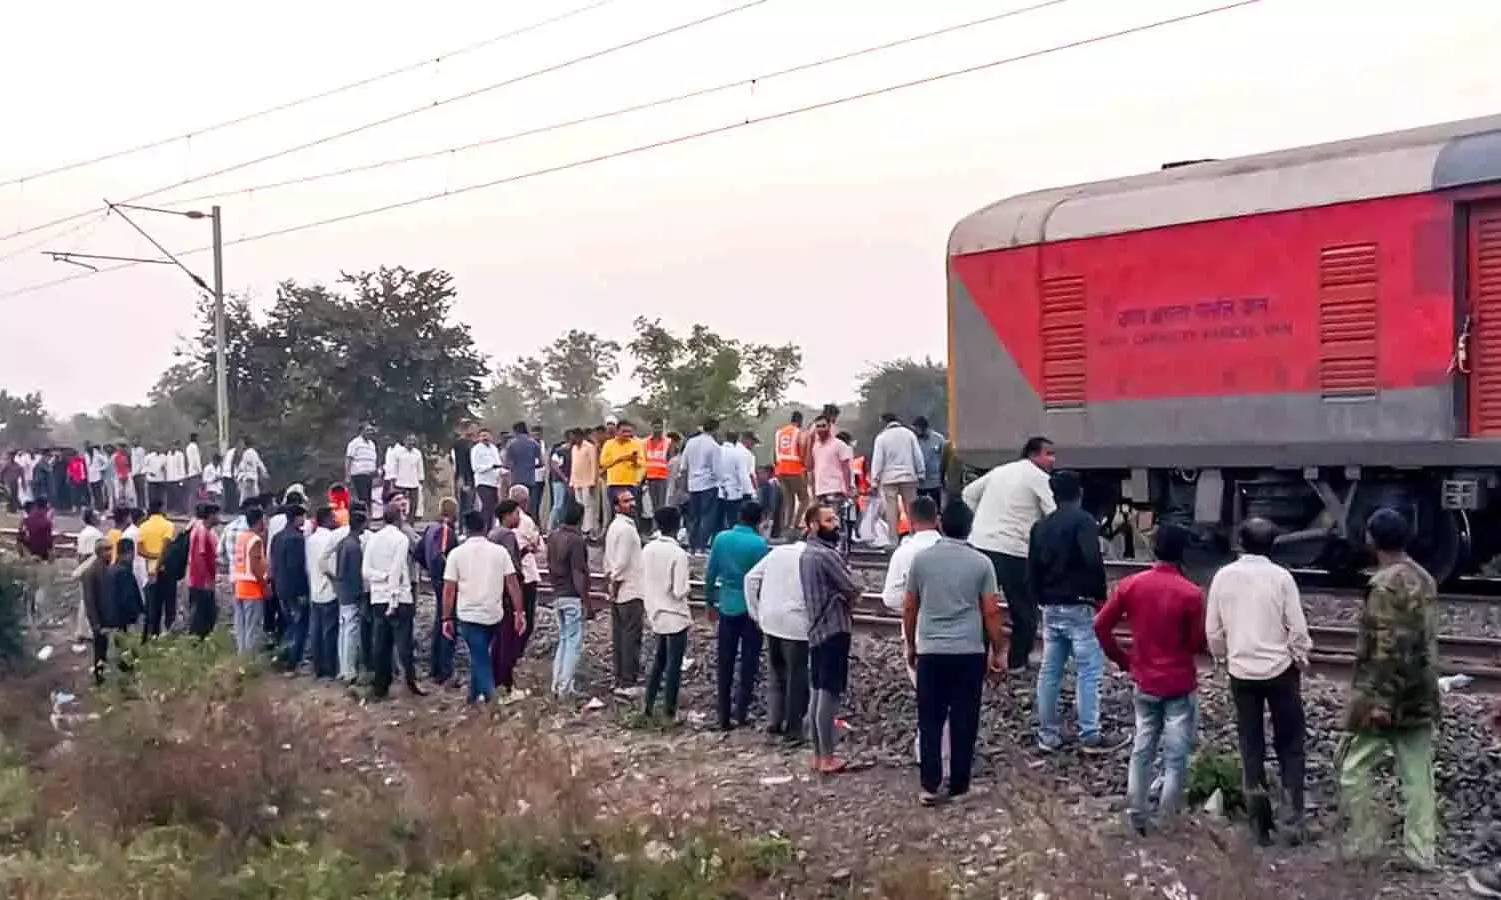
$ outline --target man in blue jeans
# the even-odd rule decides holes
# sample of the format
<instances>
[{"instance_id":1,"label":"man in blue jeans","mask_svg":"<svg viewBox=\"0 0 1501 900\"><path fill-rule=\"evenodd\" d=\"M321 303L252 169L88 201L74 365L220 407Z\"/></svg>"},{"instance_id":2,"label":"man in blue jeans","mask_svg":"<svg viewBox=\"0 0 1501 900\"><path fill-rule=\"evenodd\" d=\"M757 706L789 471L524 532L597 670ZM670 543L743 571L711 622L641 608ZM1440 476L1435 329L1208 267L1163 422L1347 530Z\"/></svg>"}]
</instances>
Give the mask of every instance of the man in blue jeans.
<instances>
[{"instance_id":1,"label":"man in blue jeans","mask_svg":"<svg viewBox=\"0 0 1501 900\"><path fill-rule=\"evenodd\" d=\"M1167 817L1177 813L1183 801L1189 755L1193 747L1198 711L1196 656L1205 649L1205 605L1201 589L1182 574L1181 565L1191 536L1184 528L1162 524L1154 537L1155 566L1121 581L1094 621L1094 631L1106 655L1131 675L1134 682L1135 740L1128 773L1127 814L1129 827L1144 835L1150 816L1148 793L1158 749L1162 750L1164 775L1158 810ZM1113 632L1123 619L1131 631L1131 652L1122 650Z\"/></svg>"},{"instance_id":2,"label":"man in blue jeans","mask_svg":"<svg viewBox=\"0 0 1501 900\"><path fill-rule=\"evenodd\" d=\"M1062 470L1051 475L1051 489L1058 508L1032 526L1027 563L1028 582L1042 613L1043 659L1035 691L1039 718L1038 745L1043 752L1057 752L1063 744L1057 707L1064 670L1072 656L1078 677L1075 691L1079 741L1085 753L1104 753L1118 748L1130 739L1101 732L1099 698L1105 658L1092 626L1096 608L1106 600L1107 579L1099 543L1099 528L1093 517L1082 508L1082 483L1077 473Z\"/></svg>"},{"instance_id":3,"label":"man in blue jeans","mask_svg":"<svg viewBox=\"0 0 1501 900\"><path fill-rule=\"evenodd\" d=\"M688 495L689 552L695 554L706 553L720 523L719 490L721 478L721 450L716 436L720 425L717 419L709 418L703 422L701 431L689 438L684 447L683 453Z\"/></svg>"},{"instance_id":4,"label":"man in blue jeans","mask_svg":"<svg viewBox=\"0 0 1501 900\"><path fill-rule=\"evenodd\" d=\"M472 509L464 515L465 541L446 555L442 572L442 632L448 640L463 639L468 650L470 678L468 699L470 703L488 702L494 698L496 686L491 660L491 646L499 637L498 629L508 625L519 633L525 626L526 616L515 564L510 554L504 547L487 539L485 515ZM511 607L511 616L506 615L507 598Z\"/></svg>"},{"instance_id":5,"label":"man in blue jeans","mask_svg":"<svg viewBox=\"0 0 1501 900\"><path fill-rule=\"evenodd\" d=\"M553 664L552 691L559 698L573 694L575 674L582 648L584 618L589 608L589 588L588 547L581 526L585 509L575 501L565 507L562 526L552 532L546 542L548 575L554 599L553 608L558 623L559 639Z\"/></svg>"}]
</instances>

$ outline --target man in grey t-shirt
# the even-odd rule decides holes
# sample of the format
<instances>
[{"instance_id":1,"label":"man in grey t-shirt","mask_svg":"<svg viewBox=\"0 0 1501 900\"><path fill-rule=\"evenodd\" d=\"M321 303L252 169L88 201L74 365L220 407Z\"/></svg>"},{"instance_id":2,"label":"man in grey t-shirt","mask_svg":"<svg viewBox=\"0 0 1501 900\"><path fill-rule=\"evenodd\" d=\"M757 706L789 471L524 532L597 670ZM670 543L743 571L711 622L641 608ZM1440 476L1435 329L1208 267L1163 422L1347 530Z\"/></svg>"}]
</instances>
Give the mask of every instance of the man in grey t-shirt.
<instances>
[{"instance_id":1,"label":"man in grey t-shirt","mask_svg":"<svg viewBox=\"0 0 1501 900\"><path fill-rule=\"evenodd\" d=\"M944 539L917 554L909 571L903 616L907 632L915 637L908 649L909 663L916 670L921 791L919 801L931 806L969 791L985 673L1003 674L1005 670L1002 624L995 573L988 559L966 543L974 517L969 507L960 501L944 508L939 526ZM945 723L949 731L950 754L947 798L938 794L943 774L941 748Z\"/></svg>"}]
</instances>

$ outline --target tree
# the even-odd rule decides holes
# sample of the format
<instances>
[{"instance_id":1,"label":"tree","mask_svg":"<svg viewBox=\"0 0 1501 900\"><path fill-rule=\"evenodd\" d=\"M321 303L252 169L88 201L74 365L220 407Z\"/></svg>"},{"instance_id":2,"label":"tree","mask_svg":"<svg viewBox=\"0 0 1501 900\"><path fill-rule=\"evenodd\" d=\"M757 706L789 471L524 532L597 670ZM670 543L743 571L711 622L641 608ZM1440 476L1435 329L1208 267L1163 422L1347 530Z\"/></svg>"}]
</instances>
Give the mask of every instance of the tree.
<instances>
[{"instance_id":1,"label":"tree","mask_svg":"<svg viewBox=\"0 0 1501 900\"><path fill-rule=\"evenodd\" d=\"M609 409L603 395L604 385L619 373L620 343L578 329L571 329L540 350L536 355L520 358L505 368L495 388L512 390L515 400L491 404L498 408L522 408L526 415L489 422L495 427L507 427L519 418L542 425L553 435L569 427L598 424Z\"/></svg>"},{"instance_id":2,"label":"tree","mask_svg":"<svg viewBox=\"0 0 1501 900\"><path fill-rule=\"evenodd\" d=\"M274 480L318 481L341 472L344 443L363 421L374 422L387 440L413 433L430 453L444 445L456 421L469 415L482 398L487 366L466 325L449 321L456 292L447 271L383 267L373 272L344 273L334 287L283 282L265 319L255 317L245 297L230 298L226 304L226 353L231 437L254 436ZM160 388L187 407L195 421L212 421L213 328L205 305L203 327L182 368L170 371Z\"/></svg>"},{"instance_id":3,"label":"tree","mask_svg":"<svg viewBox=\"0 0 1501 900\"><path fill-rule=\"evenodd\" d=\"M743 429L783 402L791 386L801 383L802 351L792 343L777 346L749 343L722 337L703 325L694 325L686 336L678 337L655 320L640 317L633 322L636 334L626 348L637 362L633 372L642 390L631 402L633 406L665 418L674 428L688 429L704 416L715 415L728 426Z\"/></svg>"},{"instance_id":4,"label":"tree","mask_svg":"<svg viewBox=\"0 0 1501 900\"><path fill-rule=\"evenodd\" d=\"M850 428L852 434L870 439L879 427L879 416L889 411L908 424L918 416L925 416L934 430L947 434L947 366L927 358L920 360L903 358L875 365L862 374L858 387L859 407L862 413L858 423L841 416L841 424Z\"/></svg>"},{"instance_id":5,"label":"tree","mask_svg":"<svg viewBox=\"0 0 1501 900\"><path fill-rule=\"evenodd\" d=\"M19 395L0 390L0 445L13 448L22 447L34 448L43 445L50 437L51 423L45 410L41 393L35 392Z\"/></svg>"}]
</instances>

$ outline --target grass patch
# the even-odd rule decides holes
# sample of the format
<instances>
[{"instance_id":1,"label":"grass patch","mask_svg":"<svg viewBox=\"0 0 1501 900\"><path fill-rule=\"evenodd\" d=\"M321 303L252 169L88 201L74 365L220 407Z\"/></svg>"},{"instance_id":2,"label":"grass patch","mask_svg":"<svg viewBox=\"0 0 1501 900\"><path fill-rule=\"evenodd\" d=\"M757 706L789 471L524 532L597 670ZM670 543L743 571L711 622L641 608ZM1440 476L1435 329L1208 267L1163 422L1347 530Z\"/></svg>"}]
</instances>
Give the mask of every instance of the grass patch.
<instances>
[{"instance_id":1,"label":"grass patch","mask_svg":"<svg viewBox=\"0 0 1501 900\"><path fill-rule=\"evenodd\" d=\"M568 900L615 895L620 900L702 900L757 896L796 856L784 837L745 842L724 835L711 823L667 822L621 810L610 790L615 773L576 754L526 716L470 718L444 730L394 737L376 759L352 760L301 684L291 687L232 654L227 642L176 636L131 647L127 668L111 667L104 686L86 700L100 716L79 723L71 740L31 753L0 753L0 839L9 845L0 869L0 892L9 897L90 900L128 893L157 900L347 898L514 897L528 892ZM0 704L25 703L44 719L48 708L19 681L5 684Z\"/></svg>"}]
</instances>

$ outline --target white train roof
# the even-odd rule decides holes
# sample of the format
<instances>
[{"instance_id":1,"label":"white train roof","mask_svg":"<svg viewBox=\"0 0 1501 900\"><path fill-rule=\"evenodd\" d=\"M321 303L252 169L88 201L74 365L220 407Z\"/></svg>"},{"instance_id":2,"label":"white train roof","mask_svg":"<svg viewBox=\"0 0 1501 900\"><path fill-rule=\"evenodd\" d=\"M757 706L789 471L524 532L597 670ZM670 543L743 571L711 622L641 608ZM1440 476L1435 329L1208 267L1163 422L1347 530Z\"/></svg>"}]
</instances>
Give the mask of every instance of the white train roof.
<instances>
[{"instance_id":1,"label":"white train roof","mask_svg":"<svg viewBox=\"0 0 1501 900\"><path fill-rule=\"evenodd\" d=\"M1233 159L1195 163L1146 174L1028 193L1001 200L962 219L951 232L947 252L957 255L1247 215L1416 193L1501 180L1501 114Z\"/></svg>"}]
</instances>

